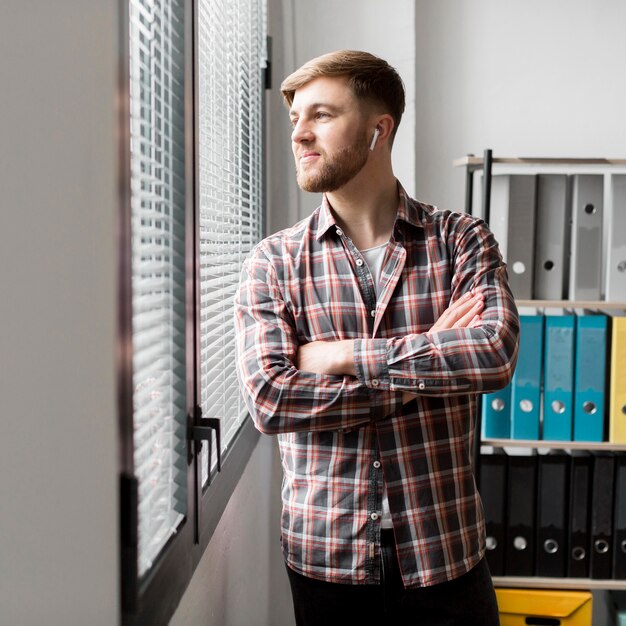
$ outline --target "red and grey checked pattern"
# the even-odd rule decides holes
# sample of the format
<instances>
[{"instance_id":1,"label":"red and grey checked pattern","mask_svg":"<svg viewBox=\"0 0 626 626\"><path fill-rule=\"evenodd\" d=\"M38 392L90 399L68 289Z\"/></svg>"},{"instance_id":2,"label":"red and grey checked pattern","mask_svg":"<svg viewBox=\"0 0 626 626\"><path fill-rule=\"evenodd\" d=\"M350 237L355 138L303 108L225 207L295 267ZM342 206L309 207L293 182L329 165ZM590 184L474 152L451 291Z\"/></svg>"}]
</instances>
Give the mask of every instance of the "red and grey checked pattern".
<instances>
[{"instance_id":1,"label":"red and grey checked pattern","mask_svg":"<svg viewBox=\"0 0 626 626\"><path fill-rule=\"evenodd\" d=\"M406 587L428 586L458 577L475 566L484 554L484 518L472 471L471 453L475 422L476 394L501 388L510 381L517 356L519 321L496 240L481 220L413 201L401 188L397 219L384 262L378 303L369 271L356 247L338 227L326 199L309 218L260 242L245 264L235 304L238 345L238 370L246 403L259 431L278 435L284 470L282 532L283 551L290 567L307 576L332 582L362 584L380 581L380 522L383 476L386 483L403 580ZM354 339L358 377L321 375L299 371L294 365L298 345L313 341ZM470 289L485 295L485 306L479 327L428 332L443 311ZM401 391L412 391L418 398L402 406Z\"/></svg>"}]
</instances>

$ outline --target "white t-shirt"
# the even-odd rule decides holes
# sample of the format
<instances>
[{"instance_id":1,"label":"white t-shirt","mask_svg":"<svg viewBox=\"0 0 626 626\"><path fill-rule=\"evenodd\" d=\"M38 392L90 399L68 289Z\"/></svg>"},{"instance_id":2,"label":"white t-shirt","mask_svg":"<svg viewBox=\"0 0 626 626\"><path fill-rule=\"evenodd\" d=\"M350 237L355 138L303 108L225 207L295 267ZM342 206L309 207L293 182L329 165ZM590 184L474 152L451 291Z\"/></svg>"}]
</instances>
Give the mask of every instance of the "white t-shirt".
<instances>
[{"instance_id":1,"label":"white t-shirt","mask_svg":"<svg viewBox=\"0 0 626 626\"><path fill-rule=\"evenodd\" d=\"M372 275L373 280L377 296L378 296L383 263L388 243L382 245L360 251ZM392 528L392 524L388 501L386 486L383 480L383 493L381 519L381 527L388 529Z\"/></svg>"}]
</instances>

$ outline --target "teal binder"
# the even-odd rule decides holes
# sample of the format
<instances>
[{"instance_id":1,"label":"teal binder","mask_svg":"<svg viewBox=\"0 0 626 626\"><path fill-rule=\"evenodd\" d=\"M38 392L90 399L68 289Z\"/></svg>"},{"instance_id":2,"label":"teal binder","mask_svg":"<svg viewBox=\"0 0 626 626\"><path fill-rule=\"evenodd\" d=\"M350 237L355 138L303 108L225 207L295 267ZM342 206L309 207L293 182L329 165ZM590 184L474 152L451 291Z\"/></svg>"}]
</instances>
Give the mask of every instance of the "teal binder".
<instances>
[{"instance_id":1,"label":"teal binder","mask_svg":"<svg viewBox=\"0 0 626 626\"><path fill-rule=\"evenodd\" d=\"M544 361L543 440L572 441L573 423L575 340L575 315L548 315L545 320Z\"/></svg>"},{"instance_id":2,"label":"teal binder","mask_svg":"<svg viewBox=\"0 0 626 626\"><path fill-rule=\"evenodd\" d=\"M606 369L607 317L603 315L577 315L575 375L574 422L574 440L578 441L603 442L604 426Z\"/></svg>"},{"instance_id":3,"label":"teal binder","mask_svg":"<svg viewBox=\"0 0 626 626\"><path fill-rule=\"evenodd\" d=\"M484 394L482 398L482 409L481 430L483 439L507 439L511 437L511 383L504 388L492 393Z\"/></svg>"},{"instance_id":4,"label":"teal binder","mask_svg":"<svg viewBox=\"0 0 626 626\"><path fill-rule=\"evenodd\" d=\"M544 320L543 316L533 315L520 315L520 344L517 365L512 381L511 398L511 437L515 439L534 440L539 438L541 387L542 355Z\"/></svg>"}]
</instances>

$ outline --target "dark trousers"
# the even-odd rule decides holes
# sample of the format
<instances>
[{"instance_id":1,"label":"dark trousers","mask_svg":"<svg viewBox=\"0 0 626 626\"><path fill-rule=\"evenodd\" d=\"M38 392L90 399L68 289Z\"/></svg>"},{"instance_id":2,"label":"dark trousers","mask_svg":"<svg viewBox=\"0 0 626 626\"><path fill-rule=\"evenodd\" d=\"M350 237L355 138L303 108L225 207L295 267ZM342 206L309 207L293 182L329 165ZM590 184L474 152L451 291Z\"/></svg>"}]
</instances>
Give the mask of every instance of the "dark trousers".
<instances>
[{"instance_id":1,"label":"dark trousers","mask_svg":"<svg viewBox=\"0 0 626 626\"><path fill-rule=\"evenodd\" d=\"M357 624L363 626L499 626L499 621L496 597L487 563L485 558L468 573L456 579L429 587L413 589L404 589L401 579L392 531L382 531L381 542L383 565L380 585L358 585L330 583L303 576L287 567L292 593L297 626L320 626Z\"/></svg>"}]
</instances>

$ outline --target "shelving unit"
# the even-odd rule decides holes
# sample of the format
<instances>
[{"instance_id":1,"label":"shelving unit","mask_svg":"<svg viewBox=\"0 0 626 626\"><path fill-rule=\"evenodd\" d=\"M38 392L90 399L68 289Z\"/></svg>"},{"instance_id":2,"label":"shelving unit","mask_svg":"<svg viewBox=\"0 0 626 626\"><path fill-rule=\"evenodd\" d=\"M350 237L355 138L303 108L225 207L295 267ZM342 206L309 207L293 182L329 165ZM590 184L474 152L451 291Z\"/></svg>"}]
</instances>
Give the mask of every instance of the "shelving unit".
<instances>
[{"instance_id":1,"label":"shelving unit","mask_svg":"<svg viewBox=\"0 0 626 626\"><path fill-rule=\"evenodd\" d=\"M616 444L609 442L558 441L538 440L487 439L481 439L481 445L499 448L526 448L541 449L564 450L606 451L622 451L626 452L626 444Z\"/></svg>"},{"instance_id":2,"label":"shelving unit","mask_svg":"<svg viewBox=\"0 0 626 626\"><path fill-rule=\"evenodd\" d=\"M607 168L617 172L626 172L626 159L515 157L504 157L494 158L491 150L485 150L483 157L470 155L452 161L455 167L464 167L466 174L465 197L465 212L473 215L474 181L474 172L481 170L485 173L482 178L482 217L489 224L490 210L492 168L494 164L506 172L525 171L539 166L542 170L552 172L570 169L577 171L601 171ZM481 406L479 401L474 454L478 468L481 447L539 449L626 452L626 444L616 444L608 442L560 441L537 440L481 439ZM581 590L626 590L626 580L609 579L528 577L508 576L493 576L493 582L497 587ZM557 308L564 308L598 310L626 310L626 302L617 302L577 300L525 300L517 299L516 303L518 307L533 307L538 309Z\"/></svg>"}]
</instances>

